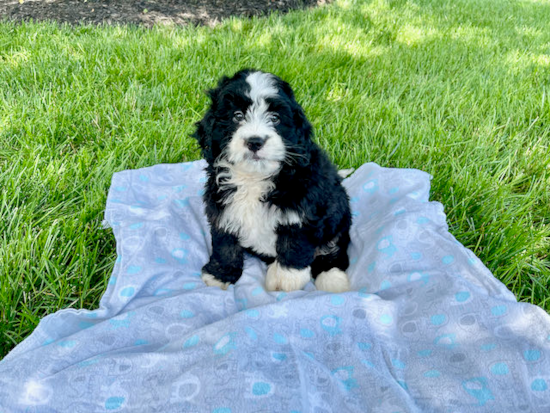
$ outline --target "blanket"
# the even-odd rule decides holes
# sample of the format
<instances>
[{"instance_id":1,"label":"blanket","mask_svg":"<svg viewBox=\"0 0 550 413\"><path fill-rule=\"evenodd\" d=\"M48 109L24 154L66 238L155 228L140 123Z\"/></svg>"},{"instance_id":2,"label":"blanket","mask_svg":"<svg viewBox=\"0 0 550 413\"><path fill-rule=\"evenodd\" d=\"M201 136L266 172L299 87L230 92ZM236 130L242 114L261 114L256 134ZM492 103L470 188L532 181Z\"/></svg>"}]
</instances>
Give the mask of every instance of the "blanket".
<instances>
[{"instance_id":1,"label":"blanket","mask_svg":"<svg viewBox=\"0 0 550 413\"><path fill-rule=\"evenodd\" d=\"M31 335L0 361L0 412L213 412L217 413L264 412L550 412L550 317L537 306L517 302L512 293L490 273L480 260L449 233L442 204L429 201L430 175L418 170L384 168L370 162L344 181L353 209L349 271L351 291L337 295L316 290L311 281L303 290L287 293L264 290L266 266L256 258L247 255L242 278L226 291L203 284L199 272L210 256L211 240L201 197L205 180L204 160L119 172L113 176L105 213L105 223L112 228L117 242L117 260L99 308L94 311L67 309L45 317Z\"/></svg>"}]
</instances>

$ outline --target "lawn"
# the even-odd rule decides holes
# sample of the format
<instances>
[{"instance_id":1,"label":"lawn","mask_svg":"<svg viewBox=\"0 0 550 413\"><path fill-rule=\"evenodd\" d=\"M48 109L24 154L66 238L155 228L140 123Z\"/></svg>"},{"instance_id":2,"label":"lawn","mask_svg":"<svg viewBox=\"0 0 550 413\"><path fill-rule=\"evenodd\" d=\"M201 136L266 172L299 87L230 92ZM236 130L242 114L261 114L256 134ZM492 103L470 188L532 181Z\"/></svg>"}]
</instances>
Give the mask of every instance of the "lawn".
<instances>
[{"instance_id":1,"label":"lawn","mask_svg":"<svg viewBox=\"0 0 550 413\"><path fill-rule=\"evenodd\" d=\"M103 212L112 174L120 170L199 159L198 144L189 136L208 103L204 93L220 76L248 66L274 72L291 83L316 130L316 138L340 167L357 167L370 160L386 167L417 168L432 173L432 199L443 203L452 235L477 254L487 266L522 301L534 303L550 312L550 63L550 1L534 0L382 0L361 2L341 1L320 8L257 19L231 19L216 27L163 27L148 29L133 27L74 27L45 24L0 23L0 358L30 333L42 317L63 308L97 308L117 255L112 231L102 229Z\"/></svg>"}]
</instances>

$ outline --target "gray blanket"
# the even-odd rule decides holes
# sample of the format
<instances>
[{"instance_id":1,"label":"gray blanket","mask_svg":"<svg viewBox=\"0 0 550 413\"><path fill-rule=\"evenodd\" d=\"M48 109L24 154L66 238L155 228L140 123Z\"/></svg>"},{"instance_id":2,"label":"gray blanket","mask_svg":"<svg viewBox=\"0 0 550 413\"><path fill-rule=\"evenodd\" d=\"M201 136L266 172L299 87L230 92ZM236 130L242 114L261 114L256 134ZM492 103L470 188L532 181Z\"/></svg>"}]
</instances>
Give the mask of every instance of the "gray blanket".
<instances>
[{"instance_id":1,"label":"gray blanket","mask_svg":"<svg viewBox=\"0 0 550 413\"><path fill-rule=\"evenodd\" d=\"M33 333L0 362L0 412L235 412L550 412L550 316L536 306L520 303L487 269L476 256L449 234L441 204L428 201L430 175L416 170L382 168L368 163L345 181L354 214L349 274L353 291L334 295L319 291L310 282L304 290L290 293L268 292L264 289L265 265L252 256L247 258L243 277L226 291L203 284L199 269L207 262L212 245L201 199L204 181L204 161L165 165L118 173L114 175L104 216L116 236L118 258L107 289L96 311L66 309L44 318Z\"/></svg>"}]
</instances>

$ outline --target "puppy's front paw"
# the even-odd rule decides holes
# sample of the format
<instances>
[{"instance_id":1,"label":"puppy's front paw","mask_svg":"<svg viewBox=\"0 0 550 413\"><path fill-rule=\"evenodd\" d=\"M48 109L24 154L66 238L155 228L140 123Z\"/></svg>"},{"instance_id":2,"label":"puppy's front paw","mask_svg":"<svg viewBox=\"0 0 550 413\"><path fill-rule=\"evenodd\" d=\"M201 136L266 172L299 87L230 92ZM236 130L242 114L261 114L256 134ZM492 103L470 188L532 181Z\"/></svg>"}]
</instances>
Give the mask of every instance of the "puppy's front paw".
<instances>
[{"instance_id":1,"label":"puppy's front paw","mask_svg":"<svg viewBox=\"0 0 550 413\"><path fill-rule=\"evenodd\" d=\"M220 288L226 291L230 283L228 282L223 282L218 279L212 275L204 271L203 271L201 275L202 280L204 281L207 286L219 287Z\"/></svg>"},{"instance_id":2,"label":"puppy's front paw","mask_svg":"<svg viewBox=\"0 0 550 413\"><path fill-rule=\"evenodd\" d=\"M284 267L279 264L277 260L268 266L266 280L266 289L269 291L283 291L287 292L302 289L311 278L311 271L309 266L303 269L297 269Z\"/></svg>"},{"instance_id":3,"label":"puppy's front paw","mask_svg":"<svg viewBox=\"0 0 550 413\"><path fill-rule=\"evenodd\" d=\"M329 292L338 293L350 290L349 280L347 274L343 271L337 268L333 268L328 271L323 272L318 275L316 279L315 284L317 289Z\"/></svg>"}]
</instances>

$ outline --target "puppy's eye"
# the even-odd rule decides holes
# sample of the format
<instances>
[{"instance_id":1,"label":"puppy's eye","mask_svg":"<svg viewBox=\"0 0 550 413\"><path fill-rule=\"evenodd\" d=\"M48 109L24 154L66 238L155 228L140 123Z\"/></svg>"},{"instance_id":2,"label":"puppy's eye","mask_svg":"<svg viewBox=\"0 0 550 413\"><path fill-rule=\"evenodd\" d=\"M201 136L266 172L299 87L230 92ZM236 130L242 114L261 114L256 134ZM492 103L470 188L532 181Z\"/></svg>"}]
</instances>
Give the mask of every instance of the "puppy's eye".
<instances>
[{"instance_id":1,"label":"puppy's eye","mask_svg":"<svg viewBox=\"0 0 550 413\"><path fill-rule=\"evenodd\" d=\"M278 114L270 114L269 116L269 120L272 124L277 125L280 123L280 118Z\"/></svg>"},{"instance_id":2,"label":"puppy's eye","mask_svg":"<svg viewBox=\"0 0 550 413\"><path fill-rule=\"evenodd\" d=\"M234 112L233 121L236 123L238 123L244 120L244 116L243 112L239 111L235 111L237 112Z\"/></svg>"}]
</instances>

